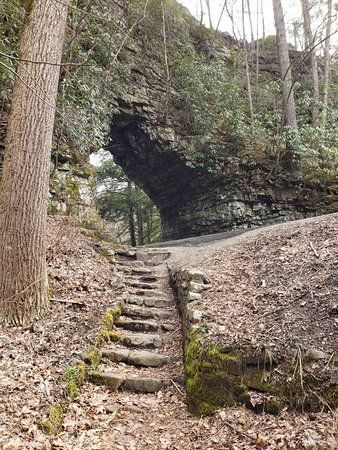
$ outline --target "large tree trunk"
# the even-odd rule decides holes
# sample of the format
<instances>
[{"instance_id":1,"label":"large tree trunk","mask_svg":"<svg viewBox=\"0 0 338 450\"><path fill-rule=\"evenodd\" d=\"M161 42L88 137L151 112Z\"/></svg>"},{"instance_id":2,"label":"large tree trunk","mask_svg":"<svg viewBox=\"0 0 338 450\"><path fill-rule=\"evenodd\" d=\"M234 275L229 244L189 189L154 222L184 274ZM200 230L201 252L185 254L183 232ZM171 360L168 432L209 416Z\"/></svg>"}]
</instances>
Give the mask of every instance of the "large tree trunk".
<instances>
[{"instance_id":1,"label":"large tree trunk","mask_svg":"<svg viewBox=\"0 0 338 450\"><path fill-rule=\"evenodd\" d=\"M60 3L53 0L31 0L20 42L19 61L9 117L0 195L0 321L9 325L20 325L29 323L42 316L49 307L47 288L46 253L46 228L50 159L58 83L67 13L68 0L64 0Z\"/></svg>"},{"instance_id":2,"label":"large tree trunk","mask_svg":"<svg viewBox=\"0 0 338 450\"><path fill-rule=\"evenodd\" d=\"M315 126L318 122L318 115L319 93L319 87L318 68L316 55L314 47L314 39L311 27L311 22L309 0L301 0L304 24L304 30L306 45L310 53L311 71L312 80L313 88L313 97L312 118L312 122Z\"/></svg>"},{"instance_id":3,"label":"large tree trunk","mask_svg":"<svg viewBox=\"0 0 338 450\"><path fill-rule=\"evenodd\" d=\"M292 83L291 69L288 48L288 47L284 17L281 0L273 0L274 17L277 35L277 49L280 69L282 82L283 110L285 121L296 137L298 133L298 128ZM294 146L291 142L287 142L287 149L284 161L285 168L293 173L299 169L299 159L296 155Z\"/></svg>"},{"instance_id":4,"label":"large tree trunk","mask_svg":"<svg viewBox=\"0 0 338 450\"><path fill-rule=\"evenodd\" d=\"M324 86L323 109L323 113L322 123L325 127L327 123L327 119L329 96L330 69L330 37L331 33L332 13L332 0L328 0L328 5L327 20L325 40L324 59Z\"/></svg>"}]
</instances>

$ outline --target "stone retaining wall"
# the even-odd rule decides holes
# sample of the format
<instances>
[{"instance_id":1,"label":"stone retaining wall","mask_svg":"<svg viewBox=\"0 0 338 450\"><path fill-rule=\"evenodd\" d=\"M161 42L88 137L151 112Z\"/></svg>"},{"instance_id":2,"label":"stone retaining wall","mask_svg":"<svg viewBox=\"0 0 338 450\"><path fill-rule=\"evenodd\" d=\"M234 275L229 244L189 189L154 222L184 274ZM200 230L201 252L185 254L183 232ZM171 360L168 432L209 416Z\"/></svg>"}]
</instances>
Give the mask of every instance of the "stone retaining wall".
<instances>
[{"instance_id":1,"label":"stone retaining wall","mask_svg":"<svg viewBox=\"0 0 338 450\"><path fill-rule=\"evenodd\" d=\"M258 349L244 343L235 347L229 346L212 335L212 324L207 322L207 305L203 300L203 294L211 285L210 280L198 268L171 268L170 273L172 284L177 297L182 323L187 399L188 407L191 412L200 416L213 414L217 409L226 406L231 406L239 402L256 411L278 414L285 406L310 411L319 411L323 409L334 409L338 404L337 380L332 380L329 375L318 368L318 355L314 357L308 354L304 354L302 349L290 349L290 356L274 355L263 345ZM337 364L337 361L330 360L330 364Z\"/></svg>"}]
</instances>

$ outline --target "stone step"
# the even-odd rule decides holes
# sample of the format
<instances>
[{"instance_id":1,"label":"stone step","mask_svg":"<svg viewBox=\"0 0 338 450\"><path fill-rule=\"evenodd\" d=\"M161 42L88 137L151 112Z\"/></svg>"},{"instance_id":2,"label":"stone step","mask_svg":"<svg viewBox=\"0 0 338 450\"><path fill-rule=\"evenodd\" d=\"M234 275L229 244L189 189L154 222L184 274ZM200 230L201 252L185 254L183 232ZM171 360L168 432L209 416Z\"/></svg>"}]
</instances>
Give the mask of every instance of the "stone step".
<instances>
[{"instance_id":1,"label":"stone step","mask_svg":"<svg viewBox=\"0 0 338 450\"><path fill-rule=\"evenodd\" d=\"M131 331L144 332L155 332L159 330L160 326L157 322L152 321L134 320L122 317L121 316L116 322L115 320L115 325L118 327L122 327L123 329Z\"/></svg>"},{"instance_id":2,"label":"stone step","mask_svg":"<svg viewBox=\"0 0 338 450\"><path fill-rule=\"evenodd\" d=\"M146 367L158 367L162 366L166 364L170 361L169 357L161 354L144 350L133 350L117 348L115 349L102 349L102 356L108 359L113 362L122 362L131 365Z\"/></svg>"},{"instance_id":3,"label":"stone step","mask_svg":"<svg viewBox=\"0 0 338 450\"><path fill-rule=\"evenodd\" d=\"M137 250L137 259L143 261L147 264L152 265L152 264L156 265L160 264L169 258L171 253L168 250L164 249L155 249L147 250L141 249L143 250Z\"/></svg>"},{"instance_id":4,"label":"stone step","mask_svg":"<svg viewBox=\"0 0 338 450\"><path fill-rule=\"evenodd\" d=\"M120 270L129 275L136 276L156 276L156 275L153 270L145 267L141 265L139 266L132 265L130 264L126 265L124 264L120 264L119 269ZM138 262L142 264L144 263L142 262Z\"/></svg>"},{"instance_id":5,"label":"stone step","mask_svg":"<svg viewBox=\"0 0 338 450\"><path fill-rule=\"evenodd\" d=\"M148 297L154 297L161 298L165 297L165 294L163 292L155 290L138 290L135 292L130 294L132 295Z\"/></svg>"},{"instance_id":6,"label":"stone step","mask_svg":"<svg viewBox=\"0 0 338 450\"><path fill-rule=\"evenodd\" d=\"M123 308L123 315L130 317L136 318L155 319L159 319L163 320L171 318L173 315L173 311L166 311L159 309L155 307L137 306L130 305Z\"/></svg>"},{"instance_id":7,"label":"stone step","mask_svg":"<svg viewBox=\"0 0 338 450\"><path fill-rule=\"evenodd\" d=\"M139 289L146 290L153 290L159 287L158 286L156 283L147 283L135 280L127 280L126 284L129 286Z\"/></svg>"},{"instance_id":8,"label":"stone step","mask_svg":"<svg viewBox=\"0 0 338 450\"><path fill-rule=\"evenodd\" d=\"M127 304L142 306L143 305L149 307L162 308L166 308L175 306L175 302L173 300L167 299L162 299L153 297L147 298L149 297L137 296L132 296L126 299Z\"/></svg>"},{"instance_id":9,"label":"stone step","mask_svg":"<svg viewBox=\"0 0 338 450\"><path fill-rule=\"evenodd\" d=\"M145 267L139 267L141 268L136 267L134 268L132 268L131 271L133 275L151 275L153 274L153 270L150 269Z\"/></svg>"},{"instance_id":10,"label":"stone step","mask_svg":"<svg viewBox=\"0 0 338 450\"><path fill-rule=\"evenodd\" d=\"M136 260L136 251L134 250L123 249L121 250L115 250L115 254L122 258L126 258L129 260Z\"/></svg>"},{"instance_id":11,"label":"stone step","mask_svg":"<svg viewBox=\"0 0 338 450\"><path fill-rule=\"evenodd\" d=\"M163 280L163 277L161 277L156 275L148 274L150 275L146 275L138 276L138 281L142 283L158 283L158 282Z\"/></svg>"},{"instance_id":12,"label":"stone step","mask_svg":"<svg viewBox=\"0 0 338 450\"><path fill-rule=\"evenodd\" d=\"M124 346L128 347L143 348L160 348L163 343L163 339L159 334L137 333L129 333L131 334L126 334L122 336L121 342Z\"/></svg>"},{"instance_id":13,"label":"stone step","mask_svg":"<svg viewBox=\"0 0 338 450\"><path fill-rule=\"evenodd\" d=\"M140 268L144 267L145 269L145 265L143 261L133 260L121 260L117 259L116 264L117 266L120 270L125 268L126 269Z\"/></svg>"},{"instance_id":14,"label":"stone step","mask_svg":"<svg viewBox=\"0 0 338 450\"><path fill-rule=\"evenodd\" d=\"M89 374L89 380L93 383L97 385L104 385L109 387L115 390L119 389L123 389L138 393L154 393L160 390L165 387L166 383L163 381L158 379L143 377L131 376L127 374L109 371L95 371Z\"/></svg>"}]
</instances>

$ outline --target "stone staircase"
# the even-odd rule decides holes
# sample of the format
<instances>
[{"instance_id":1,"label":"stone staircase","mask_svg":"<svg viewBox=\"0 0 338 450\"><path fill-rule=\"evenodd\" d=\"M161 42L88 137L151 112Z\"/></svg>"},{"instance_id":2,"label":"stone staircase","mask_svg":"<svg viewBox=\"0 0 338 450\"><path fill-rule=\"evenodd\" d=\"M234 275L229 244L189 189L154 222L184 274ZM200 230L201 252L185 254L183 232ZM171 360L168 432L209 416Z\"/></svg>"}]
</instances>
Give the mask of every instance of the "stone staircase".
<instances>
[{"instance_id":1,"label":"stone staircase","mask_svg":"<svg viewBox=\"0 0 338 450\"><path fill-rule=\"evenodd\" d=\"M168 251L161 249L151 249L139 251L123 251L118 254L117 266L119 271L124 273L126 291L121 302L122 313L114 322L114 331L117 337L116 342L110 342L102 348L102 359L97 369L90 374L90 381L96 384L108 386L112 389L118 389L140 393L155 393L173 383L179 389L179 384L183 384L181 329L180 320L171 289L168 284L168 271L165 261L170 255Z\"/></svg>"}]
</instances>

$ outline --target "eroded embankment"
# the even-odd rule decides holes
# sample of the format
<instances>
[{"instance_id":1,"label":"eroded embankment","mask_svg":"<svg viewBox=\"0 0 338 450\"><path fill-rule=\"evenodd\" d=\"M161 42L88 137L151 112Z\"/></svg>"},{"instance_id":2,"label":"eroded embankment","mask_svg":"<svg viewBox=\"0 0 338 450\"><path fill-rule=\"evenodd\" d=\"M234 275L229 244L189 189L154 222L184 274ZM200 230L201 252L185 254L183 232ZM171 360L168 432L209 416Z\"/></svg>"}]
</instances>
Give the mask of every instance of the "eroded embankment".
<instances>
[{"instance_id":1,"label":"eroded embankment","mask_svg":"<svg viewBox=\"0 0 338 450\"><path fill-rule=\"evenodd\" d=\"M187 399L190 411L200 415L211 414L220 407L233 405L239 401L256 410L277 413L285 407L314 411L335 409L337 405L337 282L336 278L337 244L337 214L313 219L291 223L255 231L219 244L211 250L201 245L189 250L188 264L184 265L184 250L177 251L179 262L171 261L171 277L179 302L183 325ZM193 251L201 255L193 260Z\"/></svg>"}]
</instances>

